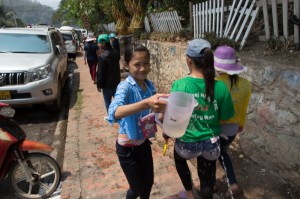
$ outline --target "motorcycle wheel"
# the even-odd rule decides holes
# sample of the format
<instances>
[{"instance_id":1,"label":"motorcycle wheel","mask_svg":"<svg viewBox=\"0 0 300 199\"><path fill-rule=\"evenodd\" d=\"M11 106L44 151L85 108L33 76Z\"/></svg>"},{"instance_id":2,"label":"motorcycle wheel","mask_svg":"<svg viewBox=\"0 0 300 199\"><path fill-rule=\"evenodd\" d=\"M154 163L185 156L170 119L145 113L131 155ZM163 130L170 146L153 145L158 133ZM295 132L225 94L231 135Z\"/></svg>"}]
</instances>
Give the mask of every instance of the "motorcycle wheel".
<instances>
[{"instance_id":1,"label":"motorcycle wheel","mask_svg":"<svg viewBox=\"0 0 300 199\"><path fill-rule=\"evenodd\" d=\"M42 199L47 198L52 195L59 185L61 180L61 171L59 166L57 162L53 158L48 155L41 153L27 153L23 162L27 170L33 178L33 184L29 183L29 181L23 171L21 165L17 162L14 164L9 173L9 183L10 187L16 196L23 199Z\"/></svg>"}]
</instances>

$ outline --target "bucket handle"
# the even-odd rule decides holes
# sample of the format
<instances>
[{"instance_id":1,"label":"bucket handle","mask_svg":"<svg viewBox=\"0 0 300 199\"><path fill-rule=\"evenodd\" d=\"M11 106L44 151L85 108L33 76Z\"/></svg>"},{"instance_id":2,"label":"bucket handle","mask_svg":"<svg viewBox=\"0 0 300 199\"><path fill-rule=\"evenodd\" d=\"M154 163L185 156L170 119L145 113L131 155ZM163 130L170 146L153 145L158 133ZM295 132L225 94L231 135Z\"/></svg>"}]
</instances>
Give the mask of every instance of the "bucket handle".
<instances>
[{"instance_id":1,"label":"bucket handle","mask_svg":"<svg viewBox=\"0 0 300 199\"><path fill-rule=\"evenodd\" d=\"M158 117L159 113L155 113L155 121L160 127L161 129L163 125L161 121L159 121ZM168 104L168 97L159 97L159 100L162 100L167 102Z\"/></svg>"},{"instance_id":2,"label":"bucket handle","mask_svg":"<svg viewBox=\"0 0 300 199\"><path fill-rule=\"evenodd\" d=\"M155 122L162 128L163 125L162 122L159 121L158 117L158 113L155 113ZM159 97L159 100L163 100L167 102L168 102L168 97ZM196 101L194 97L194 106L195 108L198 104L197 99Z\"/></svg>"}]
</instances>

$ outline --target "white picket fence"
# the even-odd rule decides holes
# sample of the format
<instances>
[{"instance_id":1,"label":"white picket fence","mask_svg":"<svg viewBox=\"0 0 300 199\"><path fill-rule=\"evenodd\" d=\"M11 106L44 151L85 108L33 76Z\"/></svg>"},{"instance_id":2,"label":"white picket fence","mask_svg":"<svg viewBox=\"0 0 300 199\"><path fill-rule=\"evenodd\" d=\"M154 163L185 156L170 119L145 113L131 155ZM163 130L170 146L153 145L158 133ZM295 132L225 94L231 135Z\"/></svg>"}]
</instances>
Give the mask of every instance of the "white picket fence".
<instances>
[{"instance_id":1,"label":"white picket fence","mask_svg":"<svg viewBox=\"0 0 300 199\"><path fill-rule=\"evenodd\" d=\"M286 39L288 39L290 35L289 32L289 5L293 7L292 8L293 15L296 15L299 19L300 15L300 0L258 0L257 3L258 6L262 6L263 10L264 21L265 27L265 38L266 40L271 38L272 37L278 38L279 37L283 37ZM294 35L293 33L295 43L299 43L300 40L299 35L299 25L294 25ZM279 27L278 22L279 21L278 16L278 5L280 5L281 3L282 11L282 19L280 19L283 23L283 27ZM270 20L269 12L269 8L271 8L272 12L272 23L270 24L269 18ZM273 35L270 30L272 26L273 30ZM283 32L283 35L279 35L279 32Z\"/></svg>"},{"instance_id":2,"label":"white picket fence","mask_svg":"<svg viewBox=\"0 0 300 199\"><path fill-rule=\"evenodd\" d=\"M179 32L183 29L182 28L179 17L176 11L173 11L169 12L153 13L149 14L149 16L152 27L155 32L169 32L174 33Z\"/></svg>"},{"instance_id":3,"label":"white picket fence","mask_svg":"<svg viewBox=\"0 0 300 199\"><path fill-rule=\"evenodd\" d=\"M116 32L115 26L115 22L112 22L108 24L103 24L104 27L107 31L112 32Z\"/></svg>"},{"instance_id":4,"label":"white picket fence","mask_svg":"<svg viewBox=\"0 0 300 199\"><path fill-rule=\"evenodd\" d=\"M243 48L250 33L250 31L258 14L259 8L255 6L256 0L234 0L231 6L225 7L224 4L224 0L208 0L208 1L198 4L193 5L193 12L194 34L194 38L199 38L203 37L204 33L209 32L215 32L217 37L227 37L236 41L240 41L240 48ZM226 17L226 26L224 22Z\"/></svg>"}]
</instances>

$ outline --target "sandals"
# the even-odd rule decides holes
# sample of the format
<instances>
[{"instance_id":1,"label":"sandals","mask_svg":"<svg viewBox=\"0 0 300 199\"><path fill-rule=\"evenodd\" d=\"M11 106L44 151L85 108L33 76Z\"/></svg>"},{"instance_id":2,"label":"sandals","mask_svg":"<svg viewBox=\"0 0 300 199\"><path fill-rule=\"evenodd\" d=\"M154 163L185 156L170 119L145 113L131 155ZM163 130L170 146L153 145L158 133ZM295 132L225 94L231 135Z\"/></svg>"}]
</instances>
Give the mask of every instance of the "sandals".
<instances>
[{"instance_id":1,"label":"sandals","mask_svg":"<svg viewBox=\"0 0 300 199\"><path fill-rule=\"evenodd\" d=\"M163 199L186 199L186 192L183 190L181 191L177 194L170 196L166 198Z\"/></svg>"},{"instance_id":2,"label":"sandals","mask_svg":"<svg viewBox=\"0 0 300 199\"><path fill-rule=\"evenodd\" d=\"M186 196L186 191L183 190L181 191L177 194L177 198L180 199L187 199Z\"/></svg>"},{"instance_id":3,"label":"sandals","mask_svg":"<svg viewBox=\"0 0 300 199\"><path fill-rule=\"evenodd\" d=\"M187 199L186 191L184 190L180 190L182 191L178 192L178 194L173 195L163 199Z\"/></svg>"}]
</instances>

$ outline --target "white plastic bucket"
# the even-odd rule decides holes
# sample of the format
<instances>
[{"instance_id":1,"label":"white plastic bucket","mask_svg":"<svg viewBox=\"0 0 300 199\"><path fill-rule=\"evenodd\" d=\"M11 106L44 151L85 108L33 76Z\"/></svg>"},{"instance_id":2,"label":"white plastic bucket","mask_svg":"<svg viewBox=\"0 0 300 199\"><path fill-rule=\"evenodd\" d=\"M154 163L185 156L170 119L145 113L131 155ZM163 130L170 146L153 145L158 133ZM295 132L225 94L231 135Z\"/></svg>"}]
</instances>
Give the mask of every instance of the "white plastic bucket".
<instances>
[{"instance_id":1,"label":"white plastic bucket","mask_svg":"<svg viewBox=\"0 0 300 199\"><path fill-rule=\"evenodd\" d=\"M157 119L156 118L156 122L161 126L164 133L170 137L175 138L177 138L183 136L186 130L190 120L194 107L198 105L197 101L195 99L193 94L191 94L183 92L174 92L170 94L170 95L167 99L163 98L159 98L167 101L169 101L168 102L165 113L164 114L163 123L162 123Z\"/></svg>"}]
</instances>

